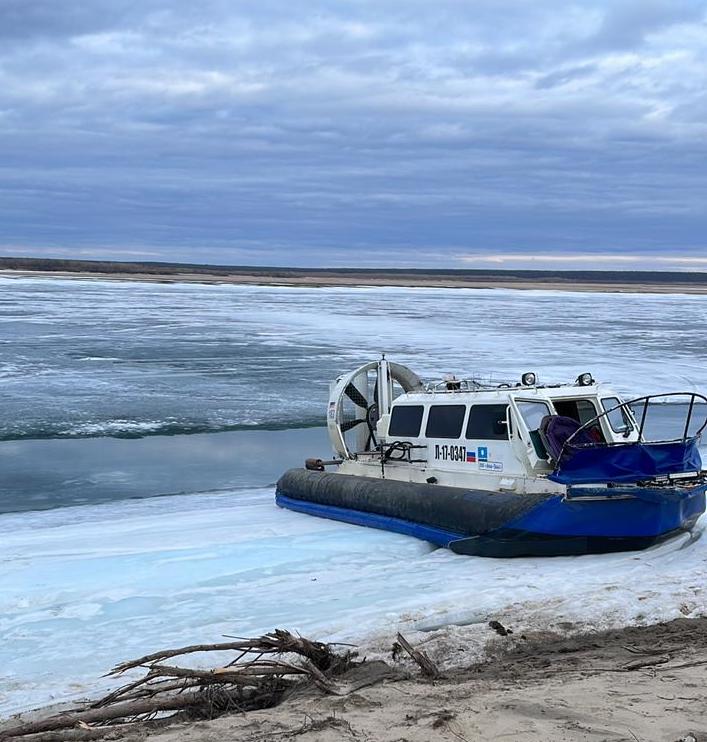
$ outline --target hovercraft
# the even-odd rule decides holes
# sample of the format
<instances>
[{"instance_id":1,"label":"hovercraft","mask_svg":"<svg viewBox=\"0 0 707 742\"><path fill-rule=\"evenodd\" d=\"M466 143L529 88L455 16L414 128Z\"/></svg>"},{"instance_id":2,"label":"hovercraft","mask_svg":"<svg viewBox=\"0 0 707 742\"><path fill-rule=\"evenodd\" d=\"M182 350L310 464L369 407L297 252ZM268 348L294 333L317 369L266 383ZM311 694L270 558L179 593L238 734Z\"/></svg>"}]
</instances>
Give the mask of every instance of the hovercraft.
<instances>
[{"instance_id":1,"label":"hovercraft","mask_svg":"<svg viewBox=\"0 0 707 742\"><path fill-rule=\"evenodd\" d=\"M412 370L382 357L336 379L331 385L326 420L335 459L308 459L304 468L288 470L276 484L277 505L302 513L414 536L463 554L497 557L533 555L570 555L640 549L692 529L705 509L706 478L697 445L707 422L707 397L690 391L651 395L625 401L616 393L584 372L573 383L541 385L533 372L524 374L518 382L497 382L451 377L426 385ZM651 430L657 412L669 408L674 435L660 435Z\"/></svg>"}]
</instances>

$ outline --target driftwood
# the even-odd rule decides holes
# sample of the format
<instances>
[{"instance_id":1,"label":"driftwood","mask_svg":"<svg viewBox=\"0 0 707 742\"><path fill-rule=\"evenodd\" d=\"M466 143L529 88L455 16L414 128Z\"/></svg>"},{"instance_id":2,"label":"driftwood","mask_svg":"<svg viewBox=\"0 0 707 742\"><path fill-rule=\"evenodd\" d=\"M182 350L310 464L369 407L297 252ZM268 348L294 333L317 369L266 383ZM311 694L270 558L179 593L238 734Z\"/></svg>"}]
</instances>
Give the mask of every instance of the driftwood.
<instances>
[{"instance_id":1,"label":"driftwood","mask_svg":"<svg viewBox=\"0 0 707 742\"><path fill-rule=\"evenodd\" d=\"M427 677L434 679L439 678L441 673L435 664L424 651L414 649L401 633L397 633L397 645L405 651L416 663L420 667L423 674ZM394 654L396 648L394 646Z\"/></svg>"},{"instance_id":2,"label":"driftwood","mask_svg":"<svg viewBox=\"0 0 707 742\"><path fill-rule=\"evenodd\" d=\"M395 677L395 672L386 663L354 663L352 652L335 653L330 645L312 641L280 629L260 637L224 643L194 645L161 651L117 665L107 675L116 678L128 671L143 670L143 674L101 698L79 709L0 728L0 741L35 742L83 742L146 726L162 726L175 720L209 719L229 712L268 708L278 704L289 691L309 686L328 694L345 695L384 679ZM218 652L221 660L224 652L235 652L235 658L214 668L200 669L178 666L173 659L189 654ZM429 678L439 677L439 670L423 651L415 650L402 635L398 634L398 650L407 652ZM353 676L336 678L355 666Z\"/></svg>"},{"instance_id":3,"label":"driftwood","mask_svg":"<svg viewBox=\"0 0 707 742\"><path fill-rule=\"evenodd\" d=\"M198 693L193 693L162 699L156 698L146 699L118 704L110 707L56 715L43 720L23 724L16 727L4 730L0 735L2 740L44 732L74 728L85 729L85 725L90 728L90 724L111 721L116 719L133 717L165 711L171 711L181 709L186 709L199 704L201 700ZM113 727L105 727L105 732L111 731Z\"/></svg>"},{"instance_id":4,"label":"driftwood","mask_svg":"<svg viewBox=\"0 0 707 742\"><path fill-rule=\"evenodd\" d=\"M186 646L181 648L161 651L134 660L121 663L111 670L107 675L118 675L129 669L152 664L157 661L188 654L215 651L239 651L240 655L233 661L233 665L249 654L256 653L261 656L268 654L281 654L294 653L309 659L320 669L325 670L336 657L332 652L330 645L312 641L302 637L296 636L287 631L278 629L257 639L249 638L238 638L238 641L215 644L203 644Z\"/></svg>"},{"instance_id":5,"label":"driftwood","mask_svg":"<svg viewBox=\"0 0 707 742\"><path fill-rule=\"evenodd\" d=\"M89 742L93 740L99 740L104 737L109 733L114 734L134 730L135 724L114 724L110 726L100 727L79 728L70 730L54 731L32 734L21 737L21 742L59 742Z\"/></svg>"},{"instance_id":6,"label":"driftwood","mask_svg":"<svg viewBox=\"0 0 707 742\"><path fill-rule=\"evenodd\" d=\"M0 740L21 739L25 742L69 742L98 739L117 730L150 720L166 721L170 719L211 718L230 711L242 711L273 706L280 701L284 693L298 683L310 683L326 693L341 694L351 691L339 688L332 678L352 665L351 653L335 654L329 645L311 641L281 629L257 638L239 640L227 643L194 645L155 653L117 665L108 675L117 677L129 670L142 668L147 671L143 676L126 684L83 709L0 729ZM236 651L236 656L224 666L208 669L197 669L165 664L165 660L189 654Z\"/></svg>"}]
</instances>

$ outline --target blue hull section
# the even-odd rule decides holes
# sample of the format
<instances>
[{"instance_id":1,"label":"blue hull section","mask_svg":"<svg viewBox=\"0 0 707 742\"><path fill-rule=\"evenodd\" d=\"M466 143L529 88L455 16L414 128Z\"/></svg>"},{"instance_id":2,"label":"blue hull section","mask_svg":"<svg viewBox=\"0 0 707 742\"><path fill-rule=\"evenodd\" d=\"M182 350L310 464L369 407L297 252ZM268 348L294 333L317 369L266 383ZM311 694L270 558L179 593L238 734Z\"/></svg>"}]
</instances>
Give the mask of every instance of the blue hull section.
<instances>
[{"instance_id":1,"label":"blue hull section","mask_svg":"<svg viewBox=\"0 0 707 742\"><path fill-rule=\"evenodd\" d=\"M680 487L572 489L569 497L558 495L511 495L420 484L293 470L282 477L277 488L276 501L279 506L302 513L413 536L462 554L502 557L533 555L568 555L640 549L691 529L705 509L706 483Z\"/></svg>"},{"instance_id":2,"label":"blue hull section","mask_svg":"<svg viewBox=\"0 0 707 742\"><path fill-rule=\"evenodd\" d=\"M441 529L393 517L380 515L333 506L319 504L295 499L281 495L276 495L276 504L281 507L310 515L388 531L418 538L446 548L454 541L465 538L463 534L455 533Z\"/></svg>"},{"instance_id":3,"label":"blue hull section","mask_svg":"<svg viewBox=\"0 0 707 742\"><path fill-rule=\"evenodd\" d=\"M676 498L674 489L662 492L649 489L639 490L631 497L613 496L595 500L589 495L566 498L557 496L539 505L528 513L508 523L506 527L513 530L567 537L650 538L681 529L690 528L705 510L705 485L684 492Z\"/></svg>"}]
</instances>

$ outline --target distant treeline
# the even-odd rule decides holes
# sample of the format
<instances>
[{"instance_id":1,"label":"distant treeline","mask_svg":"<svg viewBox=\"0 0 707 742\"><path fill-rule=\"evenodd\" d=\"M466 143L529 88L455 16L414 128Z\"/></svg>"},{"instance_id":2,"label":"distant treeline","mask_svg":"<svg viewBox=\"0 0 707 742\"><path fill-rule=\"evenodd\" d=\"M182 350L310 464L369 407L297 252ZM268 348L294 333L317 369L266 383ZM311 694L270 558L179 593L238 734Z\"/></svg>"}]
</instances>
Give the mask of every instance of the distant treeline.
<instances>
[{"instance_id":1,"label":"distant treeline","mask_svg":"<svg viewBox=\"0 0 707 742\"><path fill-rule=\"evenodd\" d=\"M339 276L347 278L381 276L403 278L407 276L421 278L425 276L458 280L466 278L476 281L560 281L605 284L674 284L707 285L707 272L695 272L548 270L446 269L416 268L307 268L252 266L230 266L161 262L130 262L54 259L15 257L0 257L0 269L10 270L113 274L140 274L160 276L174 276L188 274L201 274L211 276L245 275L286 279L310 276L333 277Z\"/></svg>"}]
</instances>

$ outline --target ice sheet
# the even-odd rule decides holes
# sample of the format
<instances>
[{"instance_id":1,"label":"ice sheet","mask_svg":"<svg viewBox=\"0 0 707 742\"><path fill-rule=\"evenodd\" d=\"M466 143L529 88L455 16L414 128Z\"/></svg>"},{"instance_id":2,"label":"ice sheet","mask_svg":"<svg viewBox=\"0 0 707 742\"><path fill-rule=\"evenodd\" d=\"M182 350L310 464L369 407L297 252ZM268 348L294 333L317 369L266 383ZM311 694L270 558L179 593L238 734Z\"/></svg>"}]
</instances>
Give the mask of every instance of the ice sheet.
<instances>
[{"instance_id":1,"label":"ice sheet","mask_svg":"<svg viewBox=\"0 0 707 742\"><path fill-rule=\"evenodd\" d=\"M0 409L0 438L36 437L129 436L214 431L257 426L295 427L322 422L330 379L386 352L390 359L409 365L423 376L439 379L446 372L518 379L523 371L535 371L542 382L571 381L586 370L628 395L707 388L704 348L707 335L707 304L702 296L571 292L413 288L299 288L19 279L0 283L4 303L0 316Z\"/></svg>"},{"instance_id":2,"label":"ice sheet","mask_svg":"<svg viewBox=\"0 0 707 742\"><path fill-rule=\"evenodd\" d=\"M322 639L359 642L371 652L384 651L399 628L418 641L433 638L438 654L446 645L448 662L474 655L491 634L485 623L493 617L517 628L609 627L706 613L707 539L699 537L705 521L692 538L684 536L646 552L569 558L496 560L459 556L407 537L318 519L275 508L271 488L230 494L173 497L0 516L0 715L84 694L113 663L161 648L188 643L218 641L223 634L247 635L282 626Z\"/></svg>"}]
</instances>

